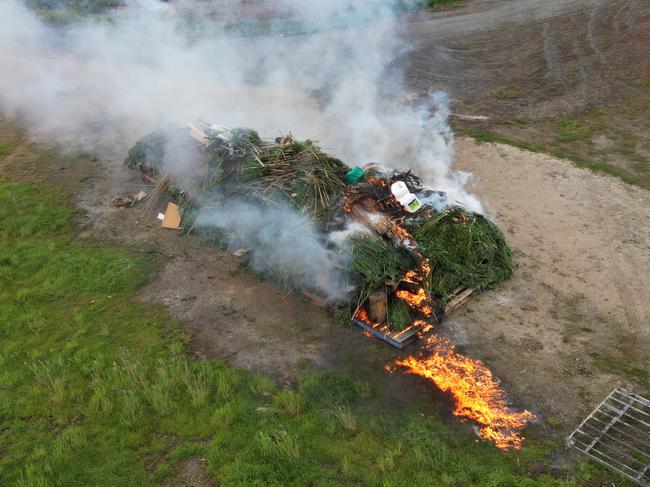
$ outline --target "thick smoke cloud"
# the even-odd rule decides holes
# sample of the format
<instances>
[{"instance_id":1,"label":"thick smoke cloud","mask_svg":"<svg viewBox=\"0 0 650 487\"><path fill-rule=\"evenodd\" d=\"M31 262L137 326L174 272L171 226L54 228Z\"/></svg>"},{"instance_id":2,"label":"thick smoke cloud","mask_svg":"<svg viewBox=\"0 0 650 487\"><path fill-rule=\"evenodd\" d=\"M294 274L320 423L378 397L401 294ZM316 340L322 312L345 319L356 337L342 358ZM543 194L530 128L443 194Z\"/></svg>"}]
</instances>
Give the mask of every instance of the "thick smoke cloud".
<instances>
[{"instance_id":1,"label":"thick smoke cloud","mask_svg":"<svg viewBox=\"0 0 650 487\"><path fill-rule=\"evenodd\" d=\"M180 0L172 3L155 0L132 0L107 21L79 22L64 28L45 25L18 0L3 0L0 5L3 27L0 32L0 110L9 115L22 117L35 137L56 137L58 142L81 145L96 150L110 148L117 159L139 137L161 125L202 118L211 122L234 126L252 126L269 138L291 131L298 137L318 139L326 149L351 163L378 162L397 168L413 168L430 184L478 210L480 202L465 192L462 184L467 176L452 171L453 139L446 122L447 100L439 94L420 102L404 104L411 94L404 91L395 59L409 48L397 35L398 18L394 12L394 0L281 0L252 2ZM264 31L265 35L251 35L251 30Z\"/></svg>"},{"instance_id":2,"label":"thick smoke cloud","mask_svg":"<svg viewBox=\"0 0 650 487\"><path fill-rule=\"evenodd\" d=\"M396 32L401 19L395 14L395 0L286 0L247 2L216 0L212 2L132 0L105 20L88 20L64 27L45 24L18 0L0 1L0 113L20 118L35 139L55 140L63 146L90 148L119 164L130 144L159 127L201 118L211 123L256 128L264 138L273 138L291 131L295 137L318 139L325 150L354 165L375 162L398 169L413 169L427 184L479 212L481 203L464 189L470 175L453 171L453 135L447 123L449 112L447 96L434 92L421 100L404 90L397 58L409 49ZM264 209L241 201L202 216L199 223L237 234L236 246L249 248L254 268L268 274L281 268L293 278L336 299L347 286L335 263L341 264L341 253L331 251L308 219L284 205ZM168 174L179 175L192 173L192 158L178 152Z\"/></svg>"},{"instance_id":3,"label":"thick smoke cloud","mask_svg":"<svg viewBox=\"0 0 650 487\"><path fill-rule=\"evenodd\" d=\"M276 205L256 205L248 201L230 199L224 202L217 211L206 212L197 217L196 225L221 229L225 234L228 241L228 248L231 252L248 251L247 260L256 271L276 280L280 280L287 287L300 287L317 290L331 300L338 300L345 297L348 290L345 267L346 255L335 247L328 249L318 229L312 220L305 215L297 213L294 208L287 203L280 203Z\"/></svg>"}]
</instances>

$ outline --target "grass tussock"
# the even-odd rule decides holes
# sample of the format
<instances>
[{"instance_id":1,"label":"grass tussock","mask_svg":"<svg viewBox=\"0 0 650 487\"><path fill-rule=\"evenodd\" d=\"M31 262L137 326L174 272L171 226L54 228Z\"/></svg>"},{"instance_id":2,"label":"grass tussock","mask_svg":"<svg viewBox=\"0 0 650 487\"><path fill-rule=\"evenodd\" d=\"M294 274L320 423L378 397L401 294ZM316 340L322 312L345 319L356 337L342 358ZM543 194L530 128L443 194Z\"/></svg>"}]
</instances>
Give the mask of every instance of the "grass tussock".
<instances>
[{"instance_id":1,"label":"grass tussock","mask_svg":"<svg viewBox=\"0 0 650 487\"><path fill-rule=\"evenodd\" d=\"M357 422L352 412L349 407L345 406L338 406L334 411L334 415L342 427L346 430L352 433L356 433L357 429Z\"/></svg>"},{"instance_id":2,"label":"grass tussock","mask_svg":"<svg viewBox=\"0 0 650 487\"><path fill-rule=\"evenodd\" d=\"M437 9L451 6L458 3L460 1L458 0L425 0L425 3L428 8Z\"/></svg>"},{"instance_id":3,"label":"grass tussock","mask_svg":"<svg viewBox=\"0 0 650 487\"><path fill-rule=\"evenodd\" d=\"M494 91L490 94L496 98L506 100L519 98L523 95L523 91L521 87L514 85L509 85L507 86L502 86L494 90Z\"/></svg>"},{"instance_id":4,"label":"grass tussock","mask_svg":"<svg viewBox=\"0 0 650 487\"><path fill-rule=\"evenodd\" d=\"M593 128L588 124L573 118L569 118L561 121L560 124L560 129L556 139L559 142L571 142L588 139L592 136Z\"/></svg>"},{"instance_id":5,"label":"grass tussock","mask_svg":"<svg viewBox=\"0 0 650 487\"><path fill-rule=\"evenodd\" d=\"M219 485L478 485L564 486L595 485L604 479L602 471L587 465L564 481L540 472L539 463L548 448L532 443L521 451L504 455L489 444L477 442L470 429L437 417L387 409L377 398L372 387L354 375L342 372L306 373L296 389L279 390L269 379L214 361L192 361L185 352L186 337L162 325L170 320L160 308L142 305L133 298L133 291L146 279L151 266L124 252L75 239L64 194L35 186L0 182L0 361L0 485L24 486L125 485L151 486L174 482L182 461L200 457L208 475Z\"/></svg>"},{"instance_id":6,"label":"grass tussock","mask_svg":"<svg viewBox=\"0 0 650 487\"><path fill-rule=\"evenodd\" d=\"M468 214L459 209L443 213L427 221L417 229L415 236L431 266L431 271L425 283L428 293L443 300L459 287L466 286L479 289L487 289L508 278L515 271L511 248L506 244L504 235L496 225L481 215ZM467 219L461 223L456 221L462 216Z\"/></svg>"},{"instance_id":7,"label":"grass tussock","mask_svg":"<svg viewBox=\"0 0 650 487\"><path fill-rule=\"evenodd\" d=\"M565 146L569 143L587 140L592 133L592 128L569 119L561 123L554 143L549 145L536 144L514 140L497 134L492 131L485 129L467 131L466 133L478 142L497 143L509 145L533 152L550 154L555 157L572 161L577 167L589 169L597 173L607 174L618 178L626 183L650 190L650 181L626 170L609 163L592 159L581 155ZM646 171L650 166L643 155L635 155L635 170L639 173Z\"/></svg>"}]
</instances>

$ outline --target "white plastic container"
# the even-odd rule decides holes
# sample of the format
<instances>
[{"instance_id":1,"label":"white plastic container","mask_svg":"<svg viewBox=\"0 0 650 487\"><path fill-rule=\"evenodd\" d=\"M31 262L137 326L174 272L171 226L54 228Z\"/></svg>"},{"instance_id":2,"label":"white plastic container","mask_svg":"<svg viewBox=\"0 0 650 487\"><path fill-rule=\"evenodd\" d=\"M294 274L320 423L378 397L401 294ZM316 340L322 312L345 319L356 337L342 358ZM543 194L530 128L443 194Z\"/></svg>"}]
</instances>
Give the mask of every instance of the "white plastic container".
<instances>
[{"instance_id":1,"label":"white plastic container","mask_svg":"<svg viewBox=\"0 0 650 487\"><path fill-rule=\"evenodd\" d=\"M417 196L409 191L407 185L402 181L397 181L391 185L391 192L400 204L404 207L406 211L413 213L417 212L422 206L422 202L417 198Z\"/></svg>"}]
</instances>

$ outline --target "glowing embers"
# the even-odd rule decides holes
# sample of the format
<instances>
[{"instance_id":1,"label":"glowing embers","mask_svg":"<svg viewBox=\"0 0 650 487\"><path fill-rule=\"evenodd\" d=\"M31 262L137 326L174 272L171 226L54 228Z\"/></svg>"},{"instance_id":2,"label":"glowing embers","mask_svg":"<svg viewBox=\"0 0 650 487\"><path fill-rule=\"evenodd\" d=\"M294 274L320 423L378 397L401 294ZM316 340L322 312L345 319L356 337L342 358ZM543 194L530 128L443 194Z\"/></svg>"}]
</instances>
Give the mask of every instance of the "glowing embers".
<instances>
[{"instance_id":1,"label":"glowing embers","mask_svg":"<svg viewBox=\"0 0 650 487\"><path fill-rule=\"evenodd\" d=\"M481 361L466 357L456 352L454 347L445 338L430 336L417 355L396 360L395 365L405 369L406 373L420 376L432 382L438 389L451 395L455 401L454 415L476 423L481 437L492 442L500 449L520 448L524 442L520 431L535 417L530 411L514 411L506 404L506 393L501 387L500 382ZM395 368L387 366L389 371Z\"/></svg>"},{"instance_id":2,"label":"glowing embers","mask_svg":"<svg viewBox=\"0 0 650 487\"><path fill-rule=\"evenodd\" d=\"M403 348L414 340L418 334L422 332L423 328L430 326L425 321L417 320L406 328L398 332L391 332L388 325L374 322L370 319L367 312L364 308L360 308L355 314L354 318L354 322L364 330L364 334L369 337L375 337L380 339L399 349Z\"/></svg>"},{"instance_id":3,"label":"glowing embers","mask_svg":"<svg viewBox=\"0 0 650 487\"><path fill-rule=\"evenodd\" d=\"M432 307L426 303L428 302L428 298L423 288L419 288L417 293L413 294L408 291L404 290L400 290L396 291L395 295L409 304L412 308L416 309L426 316L430 316L433 312Z\"/></svg>"}]
</instances>

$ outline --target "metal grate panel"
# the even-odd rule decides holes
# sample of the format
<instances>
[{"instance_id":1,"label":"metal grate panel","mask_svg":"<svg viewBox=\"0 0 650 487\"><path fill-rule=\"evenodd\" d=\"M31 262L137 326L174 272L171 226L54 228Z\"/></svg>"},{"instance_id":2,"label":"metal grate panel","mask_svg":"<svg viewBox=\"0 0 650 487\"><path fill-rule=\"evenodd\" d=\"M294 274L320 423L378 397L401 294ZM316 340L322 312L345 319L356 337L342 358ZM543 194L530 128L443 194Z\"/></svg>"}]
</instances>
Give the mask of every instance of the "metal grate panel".
<instances>
[{"instance_id":1,"label":"metal grate panel","mask_svg":"<svg viewBox=\"0 0 650 487\"><path fill-rule=\"evenodd\" d=\"M593 411L567 439L567 444L577 449L595 461L624 476L641 486L646 487L650 485L650 401L640 396L618 387Z\"/></svg>"}]
</instances>

